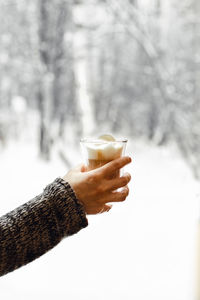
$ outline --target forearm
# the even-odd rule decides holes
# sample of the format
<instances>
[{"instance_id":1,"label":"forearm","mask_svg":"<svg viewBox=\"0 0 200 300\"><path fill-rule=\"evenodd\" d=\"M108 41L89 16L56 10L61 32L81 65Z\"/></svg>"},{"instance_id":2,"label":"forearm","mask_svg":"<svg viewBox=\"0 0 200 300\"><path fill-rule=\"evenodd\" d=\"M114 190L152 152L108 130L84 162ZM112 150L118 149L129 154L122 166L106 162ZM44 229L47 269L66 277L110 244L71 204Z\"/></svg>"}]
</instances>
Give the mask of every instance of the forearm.
<instances>
[{"instance_id":1,"label":"forearm","mask_svg":"<svg viewBox=\"0 0 200 300\"><path fill-rule=\"evenodd\" d=\"M62 179L58 178L51 184L47 186L42 194L11 212L0 218L0 276L1 276L22 266L34 260L51 249L61 241L63 237L71 235L78 232L81 229L87 226L87 221L83 207L79 202L69 184L65 183Z\"/></svg>"}]
</instances>

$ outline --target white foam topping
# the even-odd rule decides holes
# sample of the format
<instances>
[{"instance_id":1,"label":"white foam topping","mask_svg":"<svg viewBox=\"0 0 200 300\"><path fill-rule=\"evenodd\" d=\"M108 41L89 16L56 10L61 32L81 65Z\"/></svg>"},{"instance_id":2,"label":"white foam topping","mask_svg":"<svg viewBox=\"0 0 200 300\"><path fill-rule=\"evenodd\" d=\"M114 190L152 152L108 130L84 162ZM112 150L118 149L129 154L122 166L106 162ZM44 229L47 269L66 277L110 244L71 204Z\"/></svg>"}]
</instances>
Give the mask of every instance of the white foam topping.
<instances>
[{"instance_id":1,"label":"white foam topping","mask_svg":"<svg viewBox=\"0 0 200 300\"><path fill-rule=\"evenodd\" d=\"M120 157L122 153L122 149L123 147L121 143L119 142L106 142L99 139L99 140L96 141L91 143L87 143L87 147L86 145L87 151L88 159L101 160L111 160Z\"/></svg>"}]
</instances>

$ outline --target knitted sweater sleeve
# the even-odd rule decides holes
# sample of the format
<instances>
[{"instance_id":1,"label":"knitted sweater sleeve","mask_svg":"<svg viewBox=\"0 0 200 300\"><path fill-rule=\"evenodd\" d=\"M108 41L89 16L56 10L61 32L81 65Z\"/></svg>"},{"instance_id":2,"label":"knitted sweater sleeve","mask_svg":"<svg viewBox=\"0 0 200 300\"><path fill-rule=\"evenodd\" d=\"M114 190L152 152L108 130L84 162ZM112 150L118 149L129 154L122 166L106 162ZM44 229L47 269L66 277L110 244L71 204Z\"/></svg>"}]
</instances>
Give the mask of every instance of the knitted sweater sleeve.
<instances>
[{"instance_id":1,"label":"knitted sweater sleeve","mask_svg":"<svg viewBox=\"0 0 200 300\"><path fill-rule=\"evenodd\" d=\"M50 184L44 189L43 193L21 206L5 215L0 218L0 276L12 271L32 261L45 253L56 245L65 237L76 233L80 230L88 225L88 222L82 205L77 199L70 185L60 178L57 178L54 182Z\"/></svg>"}]
</instances>

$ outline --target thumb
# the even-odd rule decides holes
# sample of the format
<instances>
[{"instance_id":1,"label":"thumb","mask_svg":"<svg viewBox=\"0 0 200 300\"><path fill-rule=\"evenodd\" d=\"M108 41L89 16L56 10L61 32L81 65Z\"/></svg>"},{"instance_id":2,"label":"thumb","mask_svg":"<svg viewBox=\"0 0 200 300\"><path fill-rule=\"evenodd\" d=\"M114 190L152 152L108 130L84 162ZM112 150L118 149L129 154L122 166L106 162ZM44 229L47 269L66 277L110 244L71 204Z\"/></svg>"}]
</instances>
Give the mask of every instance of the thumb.
<instances>
[{"instance_id":1,"label":"thumb","mask_svg":"<svg viewBox=\"0 0 200 300\"><path fill-rule=\"evenodd\" d=\"M78 165L72 170L82 172L86 172L86 166L84 164L80 164Z\"/></svg>"},{"instance_id":2,"label":"thumb","mask_svg":"<svg viewBox=\"0 0 200 300\"><path fill-rule=\"evenodd\" d=\"M86 172L87 170L86 166L83 164L81 166L81 172Z\"/></svg>"}]
</instances>

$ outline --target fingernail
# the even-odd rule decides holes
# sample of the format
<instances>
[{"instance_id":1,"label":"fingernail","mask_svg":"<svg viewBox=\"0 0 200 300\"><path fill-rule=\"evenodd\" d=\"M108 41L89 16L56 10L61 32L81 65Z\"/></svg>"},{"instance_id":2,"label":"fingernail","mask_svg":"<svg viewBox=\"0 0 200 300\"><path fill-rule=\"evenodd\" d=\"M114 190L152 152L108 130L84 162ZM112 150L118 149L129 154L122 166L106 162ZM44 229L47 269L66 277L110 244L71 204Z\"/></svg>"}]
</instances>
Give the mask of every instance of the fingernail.
<instances>
[{"instance_id":1,"label":"fingernail","mask_svg":"<svg viewBox=\"0 0 200 300\"><path fill-rule=\"evenodd\" d=\"M122 193L126 193L128 189L129 188L125 186L122 191Z\"/></svg>"},{"instance_id":2,"label":"fingernail","mask_svg":"<svg viewBox=\"0 0 200 300\"><path fill-rule=\"evenodd\" d=\"M110 206L107 210L108 213L112 207L112 205L110 205Z\"/></svg>"}]
</instances>

